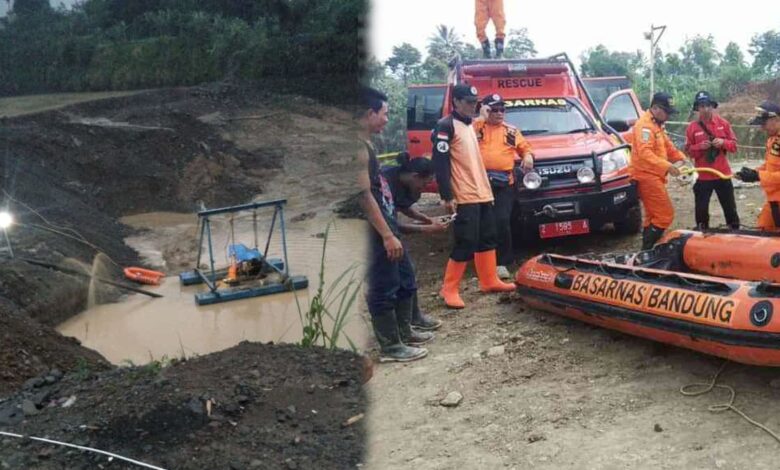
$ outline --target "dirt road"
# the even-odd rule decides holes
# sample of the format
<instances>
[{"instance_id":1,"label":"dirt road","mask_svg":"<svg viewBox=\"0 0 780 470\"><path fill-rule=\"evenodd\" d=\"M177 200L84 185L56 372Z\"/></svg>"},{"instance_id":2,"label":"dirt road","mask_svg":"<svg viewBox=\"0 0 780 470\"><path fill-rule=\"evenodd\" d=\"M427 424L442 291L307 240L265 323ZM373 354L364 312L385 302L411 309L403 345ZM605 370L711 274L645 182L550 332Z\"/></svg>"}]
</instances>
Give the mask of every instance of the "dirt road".
<instances>
[{"instance_id":1,"label":"dirt road","mask_svg":"<svg viewBox=\"0 0 780 470\"><path fill-rule=\"evenodd\" d=\"M469 280L464 298L469 308L457 313L449 313L435 296L449 245L446 236L409 239L420 278L422 305L445 323L425 360L411 364L380 366L370 384L369 469L399 468L434 469L464 468L605 469L665 468L708 469L777 468L780 443L731 412L711 413L708 406L728 400L725 390L694 398L680 394L680 386L696 382L708 382L723 360L606 330L527 308L517 295L479 295L475 277ZM737 389L736 406L770 428L780 431L780 380L780 371L729 363L719 381ZM641 238L599 234L579 239L564 240L529 250L526 255L541 251L573 253L638 249ZM677 211L676 228L693 226L693 201L691 188L671 186ZM736 191L741 216L747 225L753 224L763 199L760 189L747 188ZM459 392L464 397L458 407L446 408L438 403L450 392ZM713 197L712 224L723 224L723 217Z\"/></svg>"}]
</instances>

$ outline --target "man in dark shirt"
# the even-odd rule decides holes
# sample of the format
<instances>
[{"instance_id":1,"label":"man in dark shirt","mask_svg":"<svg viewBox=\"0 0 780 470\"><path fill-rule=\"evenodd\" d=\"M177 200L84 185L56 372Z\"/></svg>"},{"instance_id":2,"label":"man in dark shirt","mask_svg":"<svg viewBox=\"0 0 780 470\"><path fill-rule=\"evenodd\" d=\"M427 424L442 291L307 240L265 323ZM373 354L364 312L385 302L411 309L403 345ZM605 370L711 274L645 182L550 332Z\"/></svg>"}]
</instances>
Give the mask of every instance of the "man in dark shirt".
<instances>
[{"instance_id":1,"label":"man in dark shirt","mask_svg":"<svg viewBox=\"0 0 780 470\"><path fill-rule=\"evenodd\" d=\"M398 227L401 233L440 233L447 230L449 224L442 224L416 210L412 207L420 199L422 189L433 181L433 166L430 160L425 158L419 158L411 159L408 153L403 152L397 158L398 166L382 167L382 173L388 182L392 194L396 209L417 223L406 223L396 219ZM401 263L401 290L405 294L400 296L412 296L412 327L425 331L438 329L442 322L422 312L419 307L417 292L416 277L411 259L408 263Z\"/></svg>"},{"instance_id":2,"label":"man in dark shirt","mask_svg":"<svg viewBox=\"0 0 780 470\"><path fill-rule=\"evenodd\" d=\"M367 87L363 92L363 104L360 116L360 137L363 142L363 149L359 155L361 163L367 170L360 174L360 185L362 190L361 205L370 224L367 302L375 334L380 347L380 362L407 362L425 357L428 350L414 346L429 342L433 337L432 333L414 331L411 327L412 299L406 292L401 292L401 266L408 264L409 259L398 237L399 230L395 221L395 211L392 194L386 179L382 176L374 148L370 141L371 134L380 134L388 120L387 96L376 90Z\"/></svg>"}]
</instances>

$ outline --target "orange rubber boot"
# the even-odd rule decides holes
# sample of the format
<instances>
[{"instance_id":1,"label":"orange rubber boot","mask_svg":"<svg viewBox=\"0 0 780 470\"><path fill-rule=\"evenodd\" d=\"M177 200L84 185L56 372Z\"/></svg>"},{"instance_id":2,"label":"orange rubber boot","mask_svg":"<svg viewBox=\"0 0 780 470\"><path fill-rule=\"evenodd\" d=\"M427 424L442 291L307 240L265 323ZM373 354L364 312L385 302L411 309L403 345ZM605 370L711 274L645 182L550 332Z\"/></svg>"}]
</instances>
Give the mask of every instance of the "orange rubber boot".
<instances>
[{"instance_id":1,"label":"orange rubber boot","mask_svg":"<svg viewBox=\"0 0 780 470\"><path fill-rule=\"evenodd\" d=\"M496 250L491 250L487 251L475 253L474 260L481 292L510 292L516 289L516 285L501 281L497 275L496 270L497 265L496 258Z\"/></svg>"},{"instance_id":2,"label":"orange rubber boot","mask_svg":"<svg viewBox=\"0 0 780 470\"><path fill-rule=\"evenodd\" d=\"M467 262L460 262L449 259L445 272L443 284L442 288L439 293L443 298L447 307L455 309L461 309L466 306L459 294L459 288L460 282L465 272L467 266Z\"/></svg>"}]
</instances>

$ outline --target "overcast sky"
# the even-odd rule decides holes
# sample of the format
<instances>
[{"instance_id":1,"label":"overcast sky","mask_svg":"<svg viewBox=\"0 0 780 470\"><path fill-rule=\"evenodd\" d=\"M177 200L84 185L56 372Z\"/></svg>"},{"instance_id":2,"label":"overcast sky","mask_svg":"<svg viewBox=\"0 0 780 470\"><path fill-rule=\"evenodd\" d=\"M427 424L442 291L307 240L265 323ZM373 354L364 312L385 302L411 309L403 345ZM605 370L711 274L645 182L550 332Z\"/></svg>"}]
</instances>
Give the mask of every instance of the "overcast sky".
<instances>
[{"instance_id":1,"label":"overcast sky","mask_svg":"<svg viewBox=\"0 0 780 470\"><path fill-rule=\"evenodd\" d=\"M610 50L631 52L640 49L649 55L649 44L642 34L649 30L651 24L668 26L659 44L664 52L677 51L687 38L700 34L712 34L721 53L730 40L736 42L750 61L747 49L752 35L778 28L778 20L769 3L753 1L721 4L680 0L661 0L640 3L626 0L556 1L505 0L506 30L526 27L541 57L564 52L579 63L579 55L588 48L602 43ZM474 0L371 0L372 8L370 20L370 47L376 57L383 62L392 54L392 47L407 42L418 48L424 54L428 37L433 34L438 23L453 27L466 41L478 45L473 24ZM492 22L488 27L488 35L492 40L494 32Z\"/></svg>"}]
</instances>

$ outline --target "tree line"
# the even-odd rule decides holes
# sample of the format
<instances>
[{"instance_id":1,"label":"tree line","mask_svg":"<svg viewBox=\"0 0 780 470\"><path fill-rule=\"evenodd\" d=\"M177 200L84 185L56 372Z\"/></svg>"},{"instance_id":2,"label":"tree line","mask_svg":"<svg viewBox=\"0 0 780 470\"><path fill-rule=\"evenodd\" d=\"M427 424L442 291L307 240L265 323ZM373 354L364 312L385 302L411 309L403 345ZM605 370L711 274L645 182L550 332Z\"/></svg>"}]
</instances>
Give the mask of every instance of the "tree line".
<instances>
[{"instance_id":1,"label":"tree line","mask_svg":"<svg viewBox=\"0 0 780 470\"><path fill-rule=\"evenodd\" d=\"M665 52L657 48L655 53L655 90L671 93L676 99L679 108L685 113L691 108L694 95L698 90L708 90L721 102L745 90L749 83L772 79L780 74L780 32L772 30L752 36L748 51L753 60L749 60L736 43L730 42L722 52L718 49L712 35L689 38L677 51ZM481 50L463 41L462 36L446 25L439 25L429 37L426 46L427 57L423 60L422 52L408 43L395 46L389 59L382 63L373 58L368 64L369 81L389 94L391 111L390 122L379 145L383 151L399 150L405 147L406 87L412 84L445 83L448 61L457 54L466 59L481 57ZM580 57L580 72L584 77L628 76L644 107L649 106L650 92L650 70L648 56L642 51L629 52L611 51L602 44L586 50ZM507 37L506 58L531 58L537 56L536 46L525 28L511 30Z\"/></svg>"},{"instance_id":2,"label":"tree line","mask_svg":"<svg viewBox=\"0 0 780 470\"><path fill-rule=\"evenodd\" d=\"M718 50L712 35L694 37L689 39L676 51L665 53L661 49L656 50L654 61L655 79L655 89L665 91L675 96L682 109L690 109L696 91L704 89L714 94L719 101L724 101L735 95L744 91L749 83L775 78L780 70L780 32L772 30L753 36L748 51L752 58L750 62L736 42L730 42L723 51ZM586 51L581 57L582 63L581 70L584 76L594 77L616 75L625 75L632 79L634 87L646 107L650 97L650 75L649 60L642 51L628 52L609 51L606 47L600 45Z\"/></svg>"},{"instance_id":3,"label":"tree line","mask_svg":"<svg viewBox=\"0 0 780 470\"><path fill-rule=\"evenodd\" d=\"M279 88L335 101L341 101L355 95L363 60L362 32L366 3L361 0L86 0L71 9L53 9L47 0L16 0L12 12L0 21L0 96L48 92L114 90L179 86L226 79L261 80Z\"/></svg>"}]
</instances>

